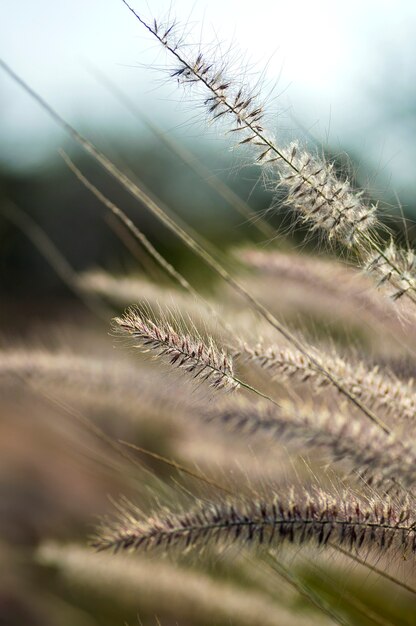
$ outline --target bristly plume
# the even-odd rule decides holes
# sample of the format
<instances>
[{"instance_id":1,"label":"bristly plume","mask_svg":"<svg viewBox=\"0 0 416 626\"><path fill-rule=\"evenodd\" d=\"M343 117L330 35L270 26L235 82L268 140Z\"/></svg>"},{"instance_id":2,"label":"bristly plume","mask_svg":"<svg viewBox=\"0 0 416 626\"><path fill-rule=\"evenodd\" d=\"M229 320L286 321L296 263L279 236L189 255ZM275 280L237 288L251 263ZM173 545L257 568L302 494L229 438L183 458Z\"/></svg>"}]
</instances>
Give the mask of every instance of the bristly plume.
<instances>
[{"instance_id":1,"label":"bristly plume","mask_svg":"<svg viewBox=\"0 0 416 626\"><path fill-rule=\"evenodd\" d=\"M230 402L217 406L206 412L205 417L208 421L222 425L239 435L245 434L251 437L256 434L262 434L279 442L292 442L303 448L323 448L328 456L335 461L345 461L367 484L384 490L405 491L413 491L416 484L416 450L412 442L403 440L392 433L388 435L375 426L361 420L323 406L314 406L304 403L287 402L278 407L261 402L253 403L242 400L235 402Z\"/></svg>"},{"instance_id":2,"label":"bristly plume","mask_svg":"<svg viewBox=\"0 0 416 626\"><path fill-rule=\"evenodd\" d=\"M406 294L416 297L416 257L414 251L398 248L392 240L389 245L384 251L373 252L369 254L365 266L365 270L371 275L375 275L379 287L384 286L390 288L392 300L397 300Z\"/></svg>"},{"instance_id":3,"label":"bristly plume","mask_svg":"<svg viewBox=\"0 0 416 626\"><path fill-rule=\"evenodd\" d=\"M367 276L356 268L331 258L321 258L311 254L288 252L273 249L269 250L250 248L244 248L235 251L236 256L262 276L270 277L279 284L293 285L295 294L302 293L310 293L315 297L312 302L307 301L306 306L313 304L323 314L326 306L330 305L330 314L350 316L356 322L358 316L384 331L387 325L395 333L402 328L402 321L397 318L397 308L378 292L371 277Z\"/></svg>"},{"instance_id":4,"label":"bristly plume","mask_svg":"<svg viewBox=\"0 0 416 626\"><path fill-rule=\"evenodd\" d=\"M257 160L263 162L273 148L264 135L264 130L261 124L263 116L263 105L258 102L255 94L246 85L236 85L235 81L226 75L227 70L223 60L219 63L212 59L206 59L200 48L196 51L191 47L183 45L176 33L176 24L172 22L168 24L160 24L155 19L152 23L148 23L123 0L126 5L140 22L174 57L177 65L171 72L171 76L181 84L201 87L205 89L204 103L207 108L212 119L216 121L226 116L233 126L232 131L246 136L239 143L252 143L258 147L261 154Z\"/></svg>"},{"instance_id":5,"label":"bristly plume","mask_svg":"<svg viewBox=\"0 0 416 626\"><path fill-rule=\"evenodd\" d=\"M114 327L118 335L129 337L134 340L134 346L145 352L152 352L158 357L166 357L170 364L187 372L195 379L206 381L215 389L236 390L239 386L239 381L234 377L232 360L225 352L219 349L210 337L206 342L199 337L193 337L176 329L166 320L161 319L153 321L146 312L138 307L131 307L122 316L114 319Z\"/></svg>"},{"instance_id":6,"label":"bristly plume","mask_svg":"<svg viewBox=\"0 0 416 626\"><path fill-rule=\"evenodd\" d=\"M263 500L210 503L202 501L192 510L177 514L163 511L142 522L140 515L127 511L122 521L103 529L92 543L99 550L142 550L158 548L167 551L177 548L203 548L218 542L225 544L262 545L273 547L286 543L301 545L308 543L324 546L330 542L351 551L372 549L380 553L395 552L404 555L415 553L416 549L415 517L411 507L406 504L400 506L387 496L380 500L366 502L357 498L350 492L343 494L342 498L335 497L322 491L312 493L305 490L299 494L291 493L287 498L273 493L268 500Z\"/></svg>"},{"instance_id":7,"label":"bristly plume","mask_svg":"<svg viewBox=\"0 0 416 626\"><path fill-rule=\"evenodd\" d=\"M238 84L226 75L224 70L210 60L206 60L199 49L194 59L174 38L174 25L163 27L154 22L152 25L145 22L133 9L129 7L136 17L145 27L175 58L178 64L171 74L180 82L203 87L209 93L204 102L213 120L228 119L231 125L231 132L238 133L240 144L251 144L257 151L256 163L276 166L280 181L277 186L284 185L288 190L288 202L299 212L301 219L310 222L313 228L323 228L330 238L338 239L348 246L357 243L362 232L370 230L376 223L376 207L366 205L362 199L362 194L354 192L348 180L339 181L335 174L333 165L320 158L311 155L294 143L286 148L279 147L272 136L265 131L262 123L264 106L258 103L256 95L243 84Z\"/></svg>"},{"instance_id":8,"label":"bristly plume","mask_svg":"<svg viewBox=\"0 0 416 626\"><path fill-rule=\"evenodd\" d=\"M271 173L271 185L274 190L284 187L287 192L285 203L295 209L300 220L308 223L312 230L319 229L326 233L328 240L336 240L349 248L353 247L361 264L377 263L378 254L392 274L397 274L396 298L404 294L416 304L415 290L408 279L407 270L397 268L397 261L384 251L376 232L382 226L377 217L377 205L366 202L363 191L356 191L347 178L340 179L335 170L334 164L326 159L324 155L312 154L294 142L285 147L279 146L275 140L263 127L264 105L257 103L257 96L244 84L237 84L214 61L206 60L200 49L193 55L192 48L185 48L175 36L175 23L164 27L155 21L151 24L146 22L127 2L122 0L140 22L175 58L177 65L171 74L180 82L201 87L207 92L204 102L213 120L224 119L230 122L230 132L239 136L239 144L254 146L257 154L255 162L266 167Z\"/></svg>"},{"instance_id":9,"label":"bristly plume","mask_svg":"<svg viewBox=\"0 0 416 626\"><path fill-rule=\"evenodd\" d=\"M319 229L325 230L329 239L335 239L349 247L358 243L363 244L362 233L370 231L376 224L377 220L376 215L377 207L363 202L363 193L354 191L347 179L339 180L335 172L333 164L326 161L323 157L313 156L304 149L300 148L298 142L293 142L289 147L283 150L285 158L279 165L279 173L280 180L277 187L284 186L287 191L285 202L297 211L301 220L310 224L312 230Z\"/></svg>"},{"instance_id":10,"label":"bristly plume","mask_svg":"<svg viewBox=\"0 0 416 626\"><path fill-rule=\"evenodd\" d=\"M320 353L313 349L314 354L321 360L327 370L333 373L355 397L359 398L368 406L384 410L389 415L394 417L395 422L405 420L414 421L416 414L416 396L412 380L405 382L383 372L377 366L371 367L360 361L348 361L333 352ZM260 344L252 347L242 343L234 356L255 364L270 374L275 380L299 383L308 383L315 393L328 389L330 382L313 364L303 353L289 348L282 348L278 346L264 346Z\"/></svg>"}]
</instances>

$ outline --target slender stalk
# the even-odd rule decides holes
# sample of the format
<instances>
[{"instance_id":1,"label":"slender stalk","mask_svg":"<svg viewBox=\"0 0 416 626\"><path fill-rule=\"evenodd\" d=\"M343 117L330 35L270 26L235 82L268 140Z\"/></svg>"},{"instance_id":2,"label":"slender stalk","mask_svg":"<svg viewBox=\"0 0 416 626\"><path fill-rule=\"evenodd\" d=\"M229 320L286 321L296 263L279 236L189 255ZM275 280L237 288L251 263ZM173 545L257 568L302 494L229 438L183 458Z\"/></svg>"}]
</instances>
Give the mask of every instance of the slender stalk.
<instances>
[{"instance_id":1,"label":"slender stalk","mask_svg":"<svg viewBox=\"0 0 416 626\"><path fill-rule=\"evenodd\" d=\"M235 210L247 220L249 224L255 228L263 235L274 240L277 234L274 228L269 225L268 222L255 213L248 204L241 198L223 181L210 170L199 158L196 154L192 152L186 147L162 132L150 119L124 92L99 69L89 64L92 73L110 92L121 103L140 121L144 123L159 139L164 144L202 179L205 183L211 187Z\"/></svg>"},{"instance_id":2,"label":"slender stalk","mask_svg":"<svg viewBox=\"0 0 416 626\"><path fill-rule=\"evenodd\" d=\"M338 613L336 613L330 605L299 578L279 561L277 559L276 555L269 551L263 558L268 563L269 567L293 587L305 598L331 619L335 623L341 626L350 626L350 622L348 622Z\"/></svg>"},{"instance_id":3,"label":"slender stalk","mask_svg":"<svg viewBox=\"0 0 416 626\"><path fill-rule=\"evenodd\" d=\"M168 43L174 25L160 31L156 21L151 26L132 8L126 0L121 0L148 32L161 43L180 64L180 68L172 75L189 83L198 83L204 86L213 96L206 101L215 120L227 113L231 114L238 124L233 130L245 130L249 132L249 136L239 143L253 143L261 148L262 152L257 162L271 163L275 161L281 161L293 174L286 176L282 175L282 182L293 182L292 199L297 208L302 208L303 185L306 185L315 196L305 219L312 219L329 232L330 238L335 236L344 244L351 248L354 243L355 250L364 261L371 251L376 251L379 258L392 270L393 274L385 273L382 282L388 281L397 290L393 299L406 295L412 302L416 304L415 282L399 265L396 258L402 253L394 247L395 255L383 250L374 235L367 233L368 229L376 225L375 207L360 206L359 195L351 193L347 182L341 183L332 174L332 166L322 162L314 163L312 157L306 153L297 157L298 149L295 143L287 150L279 149L271 139L267 136L259 123L262 117L262 106L248 111L253 98L243 99L241 88L233 102L227 98L226 94L230 84L219 72L215 72L212 65L204 62L200 53L195 62L190 62L181 54L179 45ZM327 205L335 214L325 215L322 210ZM331 191L333 195L328 195L327 188Z\"/></svg>"},{"instance_id":4,"label":"slender stalk","mask_svg":"<svg viewBox=\"0 0 416 626\"><path fill-rule=\"evenodd\" d=\"M122 210L113 202L108 198L94 185L88 180L74 163L63 149L59 149L59 153L67 166L86 189L90 191L105 207L109 209L120 222L124 225L137 241L139 241L149 254L168 275L184 289L196 297L200 297L198 293L186 279L182 274L181 274L161 255L144 234Z\"/></svg>"},{"instance_id":5,"label":"slender stalk","mask_svg":"<svg viewBox=\"0 0 416 626\"><path fill-rule=\"evenodd\" d=\"M331 542L328 542L328 545L332 547L337 551L341 553L364 567L365 567L372 571L378 575L395 584L399 586L405 590L411 593L416 595L416 588L412 587L392 576L385 571L378 568L364 560L360 558L355 554L350 552Z\"/></svg>"},{"instance_id":6,"label":"slender stalk","mask_svg":"<svg viewBox=\"0 0 416 626\"><path fill-rule=\"evenodd\" d=\"M6 201L1 204L0 212L12 223L23 232L47 261L62 281L86 306L89 310L102 319L108 319L109 313L104 304L100 299L90 294L80 286L77 274L60 251L37 223L31 217L15 204L10 201Z\"/></svg>"},{"instance_id":7,"label":"slender stalk","mask_svg":"<svg viewBox=\"0 0 416 626\"><path fill-rule=\"evenodd\" d=\"M331 619L335 623L339 624L342 626L349 626L349 623L341 616L337 613L333 611L332 607L316 593L297 576L295 576L291 570L283 565L277 558L275 554L269 551L263 557L271 569L296 590L298 593Z\"/></svg>"},{"instance_id":8,"label":"slender stalk","mask_svg":"<svg viewBox=\"0 0 416 626\"><path fill-rule=\"evenodd\" d=\"M169 459L166 457L142 447L136 445L119 439L119 443L131 449L170 466L179 472L186 474L215 488L229 495L232 495L232 491L205 476L179 463L173 459Z\"/></svg>"}]
</instances>

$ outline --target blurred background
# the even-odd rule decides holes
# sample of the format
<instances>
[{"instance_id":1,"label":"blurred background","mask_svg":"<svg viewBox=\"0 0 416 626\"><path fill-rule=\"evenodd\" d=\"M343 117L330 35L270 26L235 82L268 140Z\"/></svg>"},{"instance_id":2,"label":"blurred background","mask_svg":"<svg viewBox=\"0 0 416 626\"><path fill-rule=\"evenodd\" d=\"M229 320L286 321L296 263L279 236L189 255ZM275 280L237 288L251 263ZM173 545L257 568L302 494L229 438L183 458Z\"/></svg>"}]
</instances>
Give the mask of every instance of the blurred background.
<instances>
[{"instance_id":1,"label":"blurred background","mask_svg":"<svg viewBox=\"0 0 416 626\"><path fill-rule=\"evenodd\" d=\"M0 70L0 337L5 365L0 371L0 514L2 567L0 590L0 624L112 625L128 618L136 624L135 602L117 605L64 584L53 569L43 569L33 555L45 538L84 541L99 514L109 511L108 493L135 493L135 489L103 442L73 420L74 402L62 403L11 381L6 356L12 349L67 350L112 359L113 341L108 335L108 320L101 321L72 293L65 278L66 261L75 273L100 267L119 276L140 275L148 270L147 261L63 162L57 151L62 146L97 187L122 207L155 245L192 282L209 292L212 286L204 271L169 234L86 156L21 88ZM410 0L291 1L267 0L257 4L246 0L156 0L131 2L147 19L176 17L190 42L201 42L230 59L237 76L258 82L268 103L268 126L284 141L295 136L320 145L342 165L348 153L355 182L368 188L373 199L379 201L386 215L400 216L398 197L411 234L416 212L416 141L416 4ZM171 61L120 1L76 0L69 2L23 0L4 3L0 31L0 56L72 125L92 141L126 173L138 179L173 212L222 249L250 240L266 244L271 236L254 230L246 218L234 211L209 183L217 177L277 229L283 217L267 213L274 194L262 188L259 170L250 165L247 153L231 150L232 142L217 126L207 124L203 109L165 73ZM114 421L114 406L84 407L113 436L165 446L165 436L139 421ZM53 245L63 257L58 263L50 263ZM189 615L178 623L195 623ZM203 163L199 175L192 165Z\"/></svg>"},{"instance_id":2,"label":"blurred background","mask_svg":"<svg viewBox=\"0 0 416 626\"><path fill-rule=\"evenodd\" d=\"M223 50L223 56L231 58L233 70L256 83L261 72L263 93L268 103L270 128L283 138L302 135L323 146L334 155L349 153L358 182L366 186L390 213L397 210L396 193L408 217L414 218L416 187L414 175L415 149L415 45L416 7L412 1L320 2L314 6L307 2L264 1L259 9L237 2L153 1L150 8L144 3L132 3L148 17L177 18L190 42L200 41ZM254 168L239 169L247 160L246 155L230 151L231 142L217 126L206 126L203 111L165 74L169 59L121 2L73 1L70 8L52 1L9 3L0 27L1 56L60 113L124 169L138 176L157 196L205 234L232 243L245 235L244 220L228 210L221 198L162 143L166 137L192 150L214 174L220 177L257 211L266 210L272 198L256 184L260 173ZM130 259L103 220L103 209L75 180L56 152L61 145L75 154L78 150L36 103L2 72L0 76L0 193L34 218L77 270L96 264L120 265ZM0 289L10 297L47 288L49 294L58 293L63 286L26 238L1 216L1 231ZM118 186L99 171L82 154L75 157L97 185L128 210L132 203L123 196ZM137 207L133 215L158 245L175 248L175 243ZM146 122L156 125L152 131Z\"/></svg>"}]
</instances>

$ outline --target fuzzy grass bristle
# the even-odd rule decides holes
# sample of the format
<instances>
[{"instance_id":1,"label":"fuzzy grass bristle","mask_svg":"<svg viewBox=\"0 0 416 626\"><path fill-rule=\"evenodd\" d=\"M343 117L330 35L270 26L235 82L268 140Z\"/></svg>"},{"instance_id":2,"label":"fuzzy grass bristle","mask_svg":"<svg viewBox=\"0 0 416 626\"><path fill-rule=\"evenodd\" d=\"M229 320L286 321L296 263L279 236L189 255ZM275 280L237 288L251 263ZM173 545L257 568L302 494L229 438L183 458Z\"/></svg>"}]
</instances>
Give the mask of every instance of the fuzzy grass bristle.
<instances>
[{"instance_id":1,"label":"fuzzy grass bristle","mask_svg":"<svg viewBox=\"0 0 416 626\"><path fill-rule=\"evenodd\" d=\"M218 542L227 545L233 543L271 547L276 547L285 543L292 543L300 546L309 543L324 547L330 542L351 551L374 550L381 554L388 552L403 556L415 553L416 549L415 517L411 506L398 505L386 496L385 501L365 502L346 492L341 499L320 490L314 493L305 490L296 496L294 491L288 498L271 494L269 500L254 500L249 502L229 501L218 503L201 502L191 510L177 514L163 511L144 521L130 513L126 514L124 521L104 529L93 541L93 545L97 550L130 551L159 549L166 552L176 549L197 548L202 549Z\"/></svg>"},{"instance_id":2,"label":"fuzzy grass bristle","mask_svg":"<svg viewBox=\"0 0 416 626\"><path fill-rule=\"evenodd\" d=\"M389 245L384 250L370 253L367 258L365 265L365 269L368 274L375 276L378 287L387 286L390 290L391 298L395 301L407 294L416 296L416 258L414 250L398 248L392 239Z\"/></svg>"},{"instance_id":3,"label":"fuzzy grass bristle","mask_svg":"<svg viewBox=\"0 0 416 626\"><path fill-rule=\"evenodd\" d=\"M212 388L230 391L238 390L239 382L234 376L232 359L224 351L219 349L211 338L206 341L175 328L166 320L160 319L154 322L144 310L138 307L130 307L123 316L114 318L113 324L116 334L133 339L133 346L144 352L151 352L157 357L164 357L171 365L188 373L195 379L207 382Z\"/></svg>"},{"instance_id":4,"label":"fuzzy grass bristle","mask_svg":"<svg viewBox=\"0 0 416 626\"><path fill-rule=\"evenodd\" d=\"M377 221L376 212L378 208L374 205L366 205L362 199L362 192L355 192L347 179L339 180L335 172L333 164L328 162L322 157L314 156L294 142L284 150L285 158L278 171L279 181L277 185L285 188L287 196L285 202L298 212L301 221L308 223L312 230L319 229L326 231L329 240L333 239L341 242L348 247L358 243L363 245L362 234L369 231L375 227Z\"/></svg>"},{"instance_id":5,"label":"fuzzy grass bristle","mask_svg":"<svg viewBox=\"0 0 416 626\"><path fill-rule=\"evenodd\" d=\"M324 403L317 407L310 403L294 402L284 402L279 408L263 402L253 403L241 400L225 403L206 412L205 417L209 422L225 427L237 435L251 438L257 435L262 435L278 443L291 443L304 450L319 449L324 451L329 458L336 462L343 461L367 484L385 491L393 490L397 492L414 493L416 482L416 450L412 441L406 441L392 433L388 435L378 428L350 415L345 409L330 409Z\"/></svg>"},{"instance_id":6,"label":"fuzzy grass bristle","mask_svg":"<svg viewBox=\"0 0 416 626\"><path fill-rule=\"evenodd\" d=\"M245 85L239 85L232 79L227 77L223 68L218 68L215 62L206 59L200 50L193 60L180 43L174 40L174 25L160 30L156 23L150 25L126 3L125 3L143 25L173 56L179 65L170 74L181 83L204 87L210 94L203 100L213 121L226 117L231 123L230 132L244 133L238 143L242 145L251 144L257 151L256 163L276 166L279 180L278 186L284 185L288 191L287 202L300 214L300 219L310 222L313 228L321 228L327 231L329 237L342 241L345 245L350 246L362 240L361 233L373 227L376 222L376 207L363 204L360 193L355 193L347 180L339 181L334 172L334 166L302 149L295 142L285 148L277 145L272 137L268 135L263 126L264 105L258 103L256 94Z\"/></svg>"},{"instance_id":7,"label":"fuzzy grass bristle","mask_svg":"<svg viewBox=\"0 0 416 626\"><path fill-rule=\"evenodd\" d=\"M323 363L326 369L335 375L354 396L360 398L367 406L383 409L387 415L391 415L396 423L403 421L413 422L416 415L416 396L412 380L402 381L390 374L384 372L377 366L370 367L361 361L349 361L332 351L319 351L315 349L309 350ZM276 381L298 383L303 385L307 383L310 389L315 393L321 393L327 390L331 385L330 381L302 352L287 348L282 348L278 346L266 346L262 344L252 347L242 342L234 356L256 365L266 372Z\"/></svg>"}]
</instances>

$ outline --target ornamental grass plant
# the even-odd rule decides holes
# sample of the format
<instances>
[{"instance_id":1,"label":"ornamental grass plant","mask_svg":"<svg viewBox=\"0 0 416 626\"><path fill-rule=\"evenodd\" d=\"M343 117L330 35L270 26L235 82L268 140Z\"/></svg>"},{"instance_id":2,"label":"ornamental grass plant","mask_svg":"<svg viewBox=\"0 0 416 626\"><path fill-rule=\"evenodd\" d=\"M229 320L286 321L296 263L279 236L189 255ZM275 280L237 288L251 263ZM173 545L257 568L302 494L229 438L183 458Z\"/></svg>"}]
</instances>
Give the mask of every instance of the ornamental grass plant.
<instances>
[{"instance_id":1,"label":"ornamental grass plant","mask_svg":"<svg viewBox=\"0 0 416 626\"><path fill-rule=\"evenodd\" d=\"M416 392L413 379L415 368L416 256L385 223L376 203L319 147L298 140L287 142L268 127L267 105L261 101L260 92L235 75L223 57L187 43L179 23L146 17L122 0L132 19L166 52L168 75L190 102L200 104L207 121L227 136L238 159L239 151L258 168L259 178L270 195L270 209L261 216L220 182L212 187L246 218L256 237L224 253L181 221L137 180L129 175L70 124L3 61L0 65L53 119L92 160L211 272L213 288L204 291L160 252L121 207L97 187L65 151L60 154L74 176L74 184L83 185L144 252L163 280L143 274L119 275L97 268L77 274L42 237L36 241L56 270L65 267L64 278L101 321L85 351L82 332L72 327L69 341L4 343L0 351L0 383L4 399L22 393L20 410L55 414L82 432L96 462L102 465L102 481L110 471L110 505L97 504L101 518L92 532L68 543L54 535L40 537L33 557L41 572L54 572L66 604L73 593L73 624L114 624L124 609L129 623L223 625L360 624L407 625L416 624ZM291 216L295 226L283 236L270 217L279 211ZM170 143L170 148L203 176L207 171L196 157ZM293 245L293 233L299 227L310 244L308 252Z\"/></svg>"}]
</instances>

